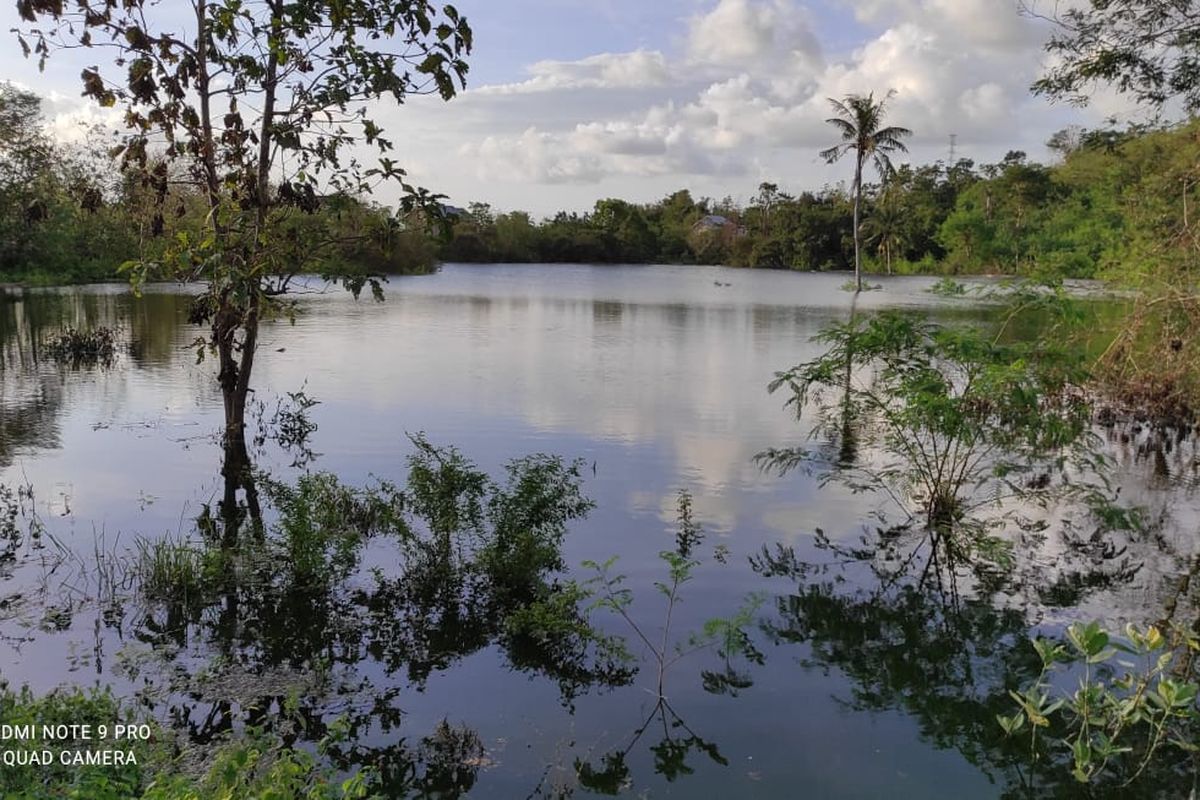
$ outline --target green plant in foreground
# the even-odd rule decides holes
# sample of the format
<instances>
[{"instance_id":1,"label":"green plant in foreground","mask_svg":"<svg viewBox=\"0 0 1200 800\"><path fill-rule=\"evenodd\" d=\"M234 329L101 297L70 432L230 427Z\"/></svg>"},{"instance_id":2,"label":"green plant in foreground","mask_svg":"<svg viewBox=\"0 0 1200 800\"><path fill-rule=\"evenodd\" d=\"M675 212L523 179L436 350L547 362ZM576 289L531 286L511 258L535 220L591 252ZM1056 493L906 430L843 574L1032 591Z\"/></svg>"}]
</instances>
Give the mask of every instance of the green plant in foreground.
<instances>
[{"instance_id":1,"label":"green plant in foreground","mask_svg":"<svg viewBox=\"0 0 1200 800\"><path fill-rule=\"evenodd\" d=\"M1032 643L1042 661L1042 672L1032 685L1011 694L1018 707L1014 714L996 717L1008 736L1028 735L1031 756L1036 760L1048 749L1050 757L1066 751L1073 776L1083 784L1107 778L1124 787L1131 785L1157 760L1166 760L1169 749L1187 756L1200 752L1200 706L1196 705L1200 687L1192 678L1191 664L1200 647L1200 640L1190 631L1172 629L1165 634L1153 624L1143 629L1127 625L1124 640L1115 639L1096 622L1070 625L1062 642L1036 638ZM1080 673L1074 691L1056 690L1051 676L1065 667Z\"/></svg>"},{"instance_id":2,"label":"green plant in foreground","mask_svg":"<svg viewBox=\"0 0 1200 800\"><path fill-rule=\"evenodd\" d=\"M1091 508L1109 508L1105 464L1091 425L1091 410L1082 388L1087 376L1077 355L1046 336L1030 341L1006 341L1004 328L994 333L969 328L939 326L920 315L886 312L827 327L816 339L829 347L823 355L777 374L769 391L788 390L787 406L816 413L812 434L829 442L828 449L790 448L766 450L756 458L761 466L782 471L810 464L856 491L879 491L936 535L952 560L1004 560L1003 542L991 532L1013 520L1027 529L1037 524L1024 508L1073 497ZM1010 321L1023 309L1066 302L1060 293L1016 292L1006 320Z\"/></svg>"},{"instance_id":3,"label":"green plant in foreground","mask_svg":"<svg viewBox=\"0 0 1200 800\"><path fill-rule=\"evenodd\" d=\"M345 738L345 730L335 724L332 733L318 744L316 754L284 746L274 737L262 731L250 730L237 739L221 747L206 775L199 779L177 774L164 774L154 780L141 796L143 800L239 800L244 797L259 800L359 800L379 796L370 790L376 774L368 768L341 779L331 768L321 766L318 760L330 744Z\"/></svg>"},{"instance_id":4,"label":"green plant in foreground","mask_svg":"<svg viewBox=\"0 0 1200 800\"><path fill-rule=\"evenodd\" d=\"M120 749L132 752L135 763L118 766L77 766L60 763L59 752L63 750L88 750L116 747L111 741L98 745L94 742L59 739L47 741L42 738L41 725L90 725L95 732L102 724L110 729L115 723L135 721L109 690L57 690L38 697L26 686L14 691L0 680L0 721L14 727L34 726L34 737L26 740L19 737L5 742L4 750L23 753L49 751L53 754L48 764L0 765L0 795L8 800L42 800L46 798L69 798L73 800L124 800L137 795L151 761L153 744L139 740L121 744Z\"/></svg>"},{"instance_id":5,"label":"green plant in foreground","mask_svg":"<svg viewBox=\"0 0 1200 800\"><path fill-rule=\"evenodd\" d=\"M108 689L59 689L38 697L27 686L15 691L0 681L0 719L8 726L34 726L34 739L7 741L5 750L52 751L51 763L0 767L0 795L7 800L42 800L59 797L69 800L217 800L358 800L379 795L370 793L376 774L367 768L346 776L320 763L328 748L346 739L346 725L335 721L314 753L286 745L279 736L252 727L217 746L201 776L192 774L175 755L173 741L159 725L149 722L150 736L117 740L112 735L114 723L144 724L129 707L123 705ZM75 765L59 761L58 752L119 749L129 760L121 765ZM41 725L91 725L91 739L46 741L41 738ZM99 736L103 725L108 735Z\"/></svg>"},{"instance_id":6,"label":"green plant in foreground","mask_svg":"<svg viewBox=\"0 0 1200 800\"><path fill-rule=\"evenodd\" d=\"M703 562L694 557L694 551L704 540L703 529L693 518L691 495L685 490L678 494L676 545L674 550L662 550L659 555L668 568L668 580L656 582L655 587L666 599L661 635L652 640L650 633L630 615L629 609L634 600L633 591L623 585L626 576L612 574L611 569L618 559L614 556L602 563L589 560L583 563L584 568L592 570L595 574L582 584L585 596L595 596L592 607L609 610L621 617L650 652L657 665L656 691L659 698L664 698L666 672L674 664L689 654L715 647L725 664L725 674L705 673L705 686L715 691L732 690L749 685L748 680L734 669L732 660L741 656L755 663L762 663L762 655L755 647L746 630L763 599L752 595L736 614L728 618L717 618L707 621L700 632L691 634L685 642L673 642L671 634L674 611L681 599L680 588L692 579L694 570Z\"/></svg>"}]
</instances>

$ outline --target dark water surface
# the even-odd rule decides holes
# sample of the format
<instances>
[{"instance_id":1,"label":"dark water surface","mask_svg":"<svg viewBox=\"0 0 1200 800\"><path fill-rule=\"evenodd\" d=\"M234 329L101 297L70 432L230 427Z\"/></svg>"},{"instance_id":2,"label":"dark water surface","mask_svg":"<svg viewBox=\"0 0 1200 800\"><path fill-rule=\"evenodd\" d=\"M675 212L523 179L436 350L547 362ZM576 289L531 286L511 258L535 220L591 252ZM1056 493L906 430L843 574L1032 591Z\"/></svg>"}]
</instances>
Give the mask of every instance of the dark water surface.
<instances>
[{"instance_id":1,"label":"dark water surface","mask_svg":"<svg viewBox=\"0 0 1200 800\"><path fill-rule=\"evenodd\" d=\"M702 673L722 667L711 650L687 656L671 667L665 688L671 711L655 718L654 669L647 661L628 687L594 688L566 703L557 683L514 665L495 645L435 664L424 681L367 647L360 662L340 666L339 681L367 680L387 711L367 708L360 732L363 748L405 748L429 775L446 730L473 730L484 748L438 779L480 797L589 795L576 776L584 761L599 769L606 754L628 752L610 787L646 797L1021 797L1022 775L1001 741L994 714L1010 711L1006 689L1027 676L1029 634L1081 616L1114 622L1152 618L1172 583L1189 568L1196 506L1194 449L1139 454L1137 435L1113 435L1126 497L1169 515L1154 540L1124 542L1098 560L1127 563L1124 577L1107 581L1068 565L1069 547L1053 537L1019 555L1028 583L987 597L946 598L908 585L879 586L865 568L844 565L814 542L818 528L834 543L856 544L885 502L796 472L781 478L759 470L752 457L767 447L801 443L808 427L765 390L774 372L819 354L811 338L825 324L848 317L851 295L839 289L846 277L685 267L449 265L433 276L393 279L385 303L357 302L337 290L303 296L297 320L270 323L263 332L253 385L267 407L299 388L315 400L314 465L355 486L375 477L403 482L410 433L423 432L433 444L454 446L491 473L515 456L541 451L584 460L584 490L597 507L569 530L563 557L574 575L583 560L616 557L636 598L630 613L648 630L661 631L663 599L652 586L666 574L658 553L673 546L677 490L688 489L708 541L728 548L727 564L708 558L684 587L673 630L681 640L710 617L731 615L751 593L763 595L751 632L763 662L741 665L752 684L731 692L707 691ZM35 512L57 544L0 566L0 677L44 691L63 683L113 685L126 696L182 671L252 662L209 637L190 636L165 657L154 614L131 603L120 616L104 611L102 581L82 566L101 552L119 566L138 538L187 535L197 514L218 495L220 400L209 363L197 364L191 343L205 332L186 323L187 293L157 287L138 300L118 286L14 294L0 299L0 484L33 486ZM162 708L206 736L202 722L221 699L306 692L309 669L258 657L244 675L228 669L204 691L171 696ZM41 343L64 326L117 325L128 348L110 368L70 369L38 356ZM914 307L955 322L985 318L986 309L928 294L929 278L891 278L859 299L859 308ZM386 544L370 544L362 563L386 570L392 555ZM359 698L313 705L330 716L371 705ZM263 461L281 477L295 476L287 456L268 452ZM761 559L781 544L808 567ZM596 621L612 633L630 634L611 614Z\"/></svg>"}]
</instances>

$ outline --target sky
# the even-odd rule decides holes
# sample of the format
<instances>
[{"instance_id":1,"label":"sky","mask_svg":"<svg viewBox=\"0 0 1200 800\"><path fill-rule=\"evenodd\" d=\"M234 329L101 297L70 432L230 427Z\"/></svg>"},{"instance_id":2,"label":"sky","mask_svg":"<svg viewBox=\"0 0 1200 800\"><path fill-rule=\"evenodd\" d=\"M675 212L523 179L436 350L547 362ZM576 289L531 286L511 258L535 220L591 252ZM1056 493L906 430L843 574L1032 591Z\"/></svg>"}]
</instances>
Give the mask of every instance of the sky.
<instances>
[{"instance_id":1,"label":"sky","mask_svg":"<svg viewBox=\"0 0 1200 800\"><path fill-rule=\"evenodd\" d=\"M1131 119L1130 106L1110 92L1101 92L1087 109L1052 104L1028 91L1048 62L1042 47L1050 29L1046 23L1020 14L1016 0L457 0L476 35L467 90L448 103L433 97L412 98L402 106L384 102L373 112L397 147L394 155L416 183L449 196L451 203L488 202L498 211L525 210L540 218L561 209L584 212L605 196L647 203L685 187L696 196L747 201L765 180L793 193L848 179L849 164L825 165L817 153L835 142L828 97L893 91L888 122L913 129L909 155L894 160L917 164L948 158L953 133L958 157L996 162L1009 150L1023 150L1039 161L1051 158L1044 144L1053 132L1072 124L1096 126L1108 117ZM105 115L79 96L79 66L99 61L100 54L55 54L42 74L22 56L14 40L0 51L0 77L42 94L48 124L57 137L69 139ZM11 0L0 7L0 32L19 24ZM396 194L384 189L378 199L391 203Z\"/></svg>"}]
</instances>

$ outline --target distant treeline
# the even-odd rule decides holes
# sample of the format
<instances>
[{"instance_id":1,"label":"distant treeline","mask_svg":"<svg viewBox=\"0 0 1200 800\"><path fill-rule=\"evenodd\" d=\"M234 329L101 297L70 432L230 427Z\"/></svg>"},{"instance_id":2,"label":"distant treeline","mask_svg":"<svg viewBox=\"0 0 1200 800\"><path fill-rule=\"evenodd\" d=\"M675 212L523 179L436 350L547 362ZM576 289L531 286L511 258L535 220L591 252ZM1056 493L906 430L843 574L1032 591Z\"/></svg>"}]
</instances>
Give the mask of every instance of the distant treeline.
<instances>
[{"instance_id":1,"label":"distant treeline","mask_svg":"<svg viewBox=\"0 0 1200 800\"><path fill-rule=\"evenodd\" d=\"M900 167L886 182L870 187L862 226L870 270L909 273L992 273L1072 277L1114 276L1145 257L1145 243L1160 234L1163 215L1184 218L1199 199L1189 169L1200 160L1200 122L1180 127L1118 131L1064 130L1048 142L1060 158L1054 166L1035 163L1013 151L998 163L978 165L969 160ZM802 270L840 270L853 268L852 201L844 185L791 195L766 182L745 207L728 200L696 199L685 188L649 205L604 198L587 214L561 212L540 222L523 212L496 213L484 203L447 211L454 224L448 238L433 238L420 216L399 217L386 207L348 195L302 197L279 211L290 234L312 244L318 269L331 272L399 273L428 270L436 261L692 263ZM0 281L66 282L114 278L118 265L137 256L153 258L181 233L204 226L207 207L186 176L179 176L165 197L121 174L103 144L68 146L55 141L41 128L37 97L0 83Z\"/></svg>"},{"instance_id":2,"label":"distant treeline","mask_svg":"<svg viewBox=\"0 0 1200 800\"><path fill-rule=\"evenodd\" d=\"M1122 270L1130 256L1130 238L1153 231L1154 219L1146 213L1145 195L1166 192L1177 203L1195 195L1194 184L1182 183L1189 165L1200 160L1197 124L1170 129L1136 128L1119 132L1070 129L1059 132L1048 143L1060 158L1055 166L1031 162L1023 152L1010 152L999 163L979 165L970 160L899 167L889 181L871 188L862 226L871 269L878 272L925 273L988 273L1091 278ZM589 214L560 213L539 223L523 212L494 213L488 205L475 203L459 213L452 240L439 250L441 258L451 261L693 263L803 270L853 269L852 198L843 185L794 195L780 191L776 184L763 183L747 206L729 200L696 199L684 188L655 203L636 204L617 199L601 199Z\"/></svg>"},{"instance_id":3,"label":"distant treeline","mask_svg":"<svg viewBox=\"0 0 1200 800\"><path fill-rule=\"evenodd\" d=\"M189 175L172 176L165 194L119 170L102 129L93 130L87 144L66 145L48 136L41 123L38 97L0 82L0 282L60 283L115 279L120 265L134 258L156 259L168 252L168 245L183 234L204 229L209 206ZM436 261L436 245L420 219L401 219L390 209L357 197L341 195L290 197L287 206L276 209L282 229L311 248L315 270L331 273L391 273L428 271Z\"/></svg>"}]
</instances>

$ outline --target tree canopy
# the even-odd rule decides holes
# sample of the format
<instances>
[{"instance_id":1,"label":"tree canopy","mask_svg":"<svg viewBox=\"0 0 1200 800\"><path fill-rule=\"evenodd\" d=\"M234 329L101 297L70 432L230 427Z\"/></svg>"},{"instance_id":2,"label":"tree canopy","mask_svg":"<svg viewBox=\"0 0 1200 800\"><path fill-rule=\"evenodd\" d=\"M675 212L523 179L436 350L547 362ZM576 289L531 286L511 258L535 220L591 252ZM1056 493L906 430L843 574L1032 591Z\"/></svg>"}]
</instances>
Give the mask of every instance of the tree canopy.
<instances>
[{"instance_id":1,"label":"tree canopy","mask_svg":"<svg viewBox=\"0 0 1200 800\"><path fill-rule=\"evenodd\" d=\"M83 93L104 107L122 107L126 132L112 153L128 176L147 190L155 201L149 234L161 237L167 213L187 214L173 190L183 186L204 198L205 212L196 225L182 227L168 246L128 264L135 284L153 276L203 282L208 289L193 306L192 321L210 326L211 334L199 349L216 354L225 414L225 520L235 529L238 487L243 488L251 516L258 516L244 439L245 411L261 319L290 310L283 299L296 275L312 268L319 253L337 243L339 230L308 237L293 236L293 218L319 211L324 194L366 194L381 180L400 180L406 207L436 207L434 195L407 183L403 168L386 155L393 145L373 117L373 102L387 97L401 104L411 94L436 93L448 101L464 83L473 33L454 5L438 6L426 0L291 0L191 0L186 6L137 0L66 4L59 0L19 0L18 12L27 25L18 32L20 46L43 67L53 51L71 48L107 49L113 56L110 66L83 69ZM342 278L356 294L369 279L360 273ZM374 152L372 165L359 162L363 151Z\"/></svg>"},{"instance_id":2,"label":"tree canopy","mask_svg":"<svg viewBox=\"0 0 1200 800\"><path fill-rule=\"evenodd\" d=\"M1132 97L1138 102L1161 110L1171 99L1179 98L1188 114L1200 110L1200 12L1190 0L1088 0L1058 12L1043 14L1036 2L1022 3L1026 14L1051 19L1057 24L1046 48L1057 60L1032 87L1036 93L1085 105L1094 89L1106 85Z\"/></svg>"}]
</instances>

